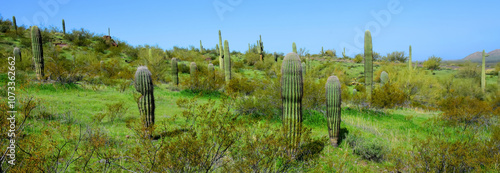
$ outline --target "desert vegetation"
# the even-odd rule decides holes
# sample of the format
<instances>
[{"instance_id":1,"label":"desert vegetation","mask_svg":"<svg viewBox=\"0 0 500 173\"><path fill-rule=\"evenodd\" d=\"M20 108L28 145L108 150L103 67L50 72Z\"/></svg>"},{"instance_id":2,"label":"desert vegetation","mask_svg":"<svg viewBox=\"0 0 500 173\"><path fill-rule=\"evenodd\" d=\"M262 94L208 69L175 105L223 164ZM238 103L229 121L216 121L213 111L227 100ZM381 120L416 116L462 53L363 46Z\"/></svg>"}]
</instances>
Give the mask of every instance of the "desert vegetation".
<instances>
[{"instance_id":1,"label":"desert vegetation","mask_svg":"<svg viewBox=\"0 0 500 173\"><path fill-rule=\"evenodd\" d=\"M497 172L500 168L500 64L485 64L486 53L483 53L483 63L467 62L444 62L439 56L432 56L422 63L412 62L412 53L419 49L399 50L382 56L374 51L370 30L365 32L364 51L353 57L346 56L344 49L338 58L335 50L323 50L316 54L297 47L300 43L282 43L292 46L292 52L279 53L266 51L264 47L265 35L256 37L257 41L250 43L247 52L230 51L231 40L223 40L223 31L218 31L219 44L214 47L200 43L200 47L162 49L152 45L132 46L109 35L98 35L84 29L67 31L62 19L62 29L31 26L17 26L14 19L0 19L0 64L10 64L9 57L15 57L16 117L14 135L10 135L10 105L7 101L0 104L0 152L0 172ZM7 99L10 83L9 69L2 67L0 77L0 96ZM15 166L9 163L8 147L15 147ZM212 38L217 41L217 30Z\"/></svg>"}]
</instances>

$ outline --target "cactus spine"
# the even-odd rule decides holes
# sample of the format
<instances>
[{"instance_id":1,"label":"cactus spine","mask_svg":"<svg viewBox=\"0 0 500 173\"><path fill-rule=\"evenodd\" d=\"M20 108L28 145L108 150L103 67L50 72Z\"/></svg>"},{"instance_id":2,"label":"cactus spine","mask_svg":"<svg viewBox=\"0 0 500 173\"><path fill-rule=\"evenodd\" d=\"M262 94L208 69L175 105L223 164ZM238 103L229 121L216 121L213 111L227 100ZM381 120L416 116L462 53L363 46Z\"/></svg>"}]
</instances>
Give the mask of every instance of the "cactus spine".
<instances>
[{"instance_id":1,"label":"cactus spine","mask_svg":"<svg viewBox=\"0 0 500 173\"><path fill-rule=\"evenodd\" d=\"M219 66L222 71L224 68L224 47L222 43L221 31L219 29Z\"/></svg>"},{"instance_id":2,"label":"cactus spine","mask_svg":"<svg viewBox=\"0 0 500 173\"><path fill-rule=\"evenodd\" d=\"M409 49L409 59L408 64L409 62L408 66L410 71L412 70L412 48L410 44Z\"/></svg>"},{"instance_id":3,"label":"cactus spine","mask_svg":"<svg viewBox=\"0 0 500 173\"><path fill-rule=\"evenodd\" d=\"M65 30L66 32L65 27L65 21L66 20L62 19L62 25L63 33L66 34L66 33Z\"/></svg>"},{"instance_id":4,"label":"cactus spine","mask_svg":"<svg viewBox=\"0 0 500 173\"><path fill-rule=\"evenodd\" d=\"M151 73L146 66L139 66L135 74L135 87L138 92L141 93L141 96L138 103L139 110L143 119L144 127L148 128L154 125L155 119L154 110L155 112L155 104L154 97L153 84L151 76L152 75Z\"/></svg>"},{"instance_id":5,"label":"cactus spine","mask_svg":"<svg viewBox=\"0 0 500 173\"><path fill-rule=\"evenodd\" d=\"M225 39L224 44L224 63L225 77L226 83L230 83L229 82L231 79L231 63L230 52L227 39L226 41Z\"/></svg>"},{"instance_id":6,"label":"cactus spine","mask_svg":"<svg viewBox=\"0 0 500 173\"><path fill-rule=\"evenodd\" d=\"M298 54L297 53L296 43L294 42L293 41L292 48L293 53L294 53Z\"/></svg>"},{"instance_id":7,"label":"cactus spine","mask_svg":"<svg viewBox=\"0 0 500 173\"><path fill-rule=\"evenodd\" d=\"M16 47L15 47L13 51L14 56L17 61L18 58L21 63L22 59L20 48Z\"/></svg>"},{"instance_id":8,"label":"cactus spine","mask_svg":"<svg viewBox=\"0 0 500 173\"><path fill-rule=\"evenodd\" d=\"M483 50L482 55L482 61L481 76L481 89L484 93L485 92L486 82L485 65L485 58L489 56L489 55L485 53L485 50Z\"/></svg>"},{"instance_id":9,"label":"cactus spine","mask_svg":"<svg viewBox=\"0 0 500 173\"><path fill-rule=\"evenodd\" d=\"M289 141L291 151L294 152L298 146L300 139L301 132L302 126L302 108L303 86L303 80L301 62L299 56L295 53L288 53L283 60L281 72L282 73L281 82L282 114L283 125L286 131L288 129L286 136Z\"/></svg>"},{"instance_id":10,"label":"cactus spine","mask_svg":"<svg viewBox=\"0 0 500 173\"><path fill-rule=\"evenodd\" d=\"M341 116L341 85L339 80L338 77L334 76L330 76L327 80L326 85L326 106L327 110L326 115L328 129L331 145L335 147L338 147L338 139L340 130Z\"/></svg>"},{"instance_id":11,"label":"cactus spine","mask_svg":"<svg viewBox=\"0 0 500 173\"><path fill-rule=\"evenodd\" d=\"M371 104L371 99L373 83L373 64L372 45L372 39L371 34L369 30L366 30L365 34L364 45L364 67L365 83L367 94L368 100Z\"/></svg>"},{"instance_id":12,"label":"cactus spine","mask_svg":"<svg viewBox=\"0 0 500 173\"><path fill-rule=\"evenodd\" d=\"M171 72L173 79L174 84L177 85L179 84L178 69L178 62L176 58L172 58L171 63Z\"/></svg>"},{"instance_id":13,"label":"cactus spine","mask_svg":"<svg viewBox=\"0 0 500 173\"><path fill-rule=\"evenodd\" d=\"M39 28L37 26L33 26L31 29L31 35L32 45L33 57L35 65L35 69L37 77L38 80L42 80L44 75L44 59L43 55L42 38Z\"/></svg>"},{"instance_id":14,"label":"cactus spine","mask_svg":"<svg viewBox=\"0 0 500 173\"><path fill-rule=\"evenodd\" d=\"M203 49L202 42L200 39L200 53L203 53Z\"/></svg>"},{"instance_id":15,"label":"cactus spine","mask_svg":"<svg viewBox=\"0 0 500 173\"><path fill-rule=\"evenodd\" d=\"M259 41L256 43L258 43L257 47L259 55L260 55L260 60L263 61L263 43L261 37L261 35L259 35Z\"/></svg>"},{"instance_id":16,"label":"cactus spine","mask_svg":"<svg viewBox=\"0 0 500 173\"><path fill-rule=\"evenodd\" d=\"M382 71L380 75L380 80L382 85L384 85L389 81L389 77L387 72L383 71Z\"/></svg>"},{"instance_id":17,"label":"cactus spine","mask_svg":"<svg viewBox=\"0 0 500 173\"><path fill-rule=\"evenodd\" d=\"M13 16L13 22L12 20L14 28L14 29L17 35L17 25L15 16Z\"/></svg>"}]
</instances>

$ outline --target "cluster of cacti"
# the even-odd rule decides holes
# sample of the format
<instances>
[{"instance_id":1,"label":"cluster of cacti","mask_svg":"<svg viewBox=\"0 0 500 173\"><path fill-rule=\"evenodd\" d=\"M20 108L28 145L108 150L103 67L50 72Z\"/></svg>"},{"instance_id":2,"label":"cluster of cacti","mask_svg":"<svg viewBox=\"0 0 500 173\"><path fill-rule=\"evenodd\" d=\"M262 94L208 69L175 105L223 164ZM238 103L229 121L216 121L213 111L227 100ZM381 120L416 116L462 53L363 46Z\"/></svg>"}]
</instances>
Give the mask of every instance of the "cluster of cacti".
<instances>
[{"instance_id":1,"label":"cluster of cacti","mask_svg":"<svg viewBox=\"0 0 500 173\"><path fill-rule=\"evenodd\" d=\"M65 27L65 21L66 20L62 19L62 25L63 33L66 34L66 33L65 30L66 32Z\"/></svg>"},{"instance_id":2,"label":"cluster of cacti","mask_svg":"<svg viewBox=\"0 0 500 173\"><path fill-rule=\"evenodd\" d=\"M15 16L13 16L13 22L12 20L14 28L14 29L17 35L17 25Z\"/></svg>"},{"instance_id":3,"label":"cluster of cacti","mask_svg":"<svg viewBox=\"0 0 500 173\"><path fill-rule=\"evenodd\" d=\"M202 45L202 41L200 39L200 53L203 53L203 49L204 50Z\"/></svg>"},{"instance_id":4,"label":"cluster of cacti","mask_svg":"<svg viewBox=\"0 0 500 173\"><path fill-rule=\"evenodd\" d=\"M372 44L372 39L371 34L369 30L366 30L365 34L364 45L364 69L365 81L365 85L367 93L368 101L371 102L372 89L373 85L373 63Z\"/></svg>"},{"instance_id":5,"label":"cluster of cacti","mask_svg":"<svg viewBox=\"0 0 500 173\"><path fill-rule=\"evenodd\" d=\"M283 125L286 130L288 130L286 136L289 139L290 149L292 152L296 150L300 141L300 138L302 126L302 107L303 87L303 83L301 63L299 56L295 53L288 53L283 60L281 72L282 73L281 82L282 114Z\"/></svg>"},{"instance_id":6,"label":"cluster of cacti","mask_svg":"<svg viewBox=\"0 0 500 173\"><path fill-rule=\"evenodd\" d=\"M387 72L383 71L382 71L380 75L380 81L382 85L386 84L389 80L389 76Z\"/></svg>"},{"instance_id":7,"label":"cluster of cacti","mask_svg":"<svg viewBox=\"0 0 500 173\"><path fill-rule=\"evenodd\" d=\"M231 63L230 52L227 39L226 41L225 39L224 44L224 60L225 80L228 84L231 79Z\"/></svg>"},{"instance_id":8,"label":"cluster of cacti","mask_svg":"<svg viewBox=\"0 0 500 173\"><path fill-rule=\"evenodd\" d=\"M148 128L154 125L155 119L155 104L154 97L153 84L152 80L151 73L146 66L139 66L135 74L135 87L137 91L141 94L141 97L139 98L138 105L140 113L143 119L144 127Z\"/></svg>"},{"instance_id":9,"label":"cluster of cacti","mask_svg":"<svg viewBox=\"0 0 500 173\"><path fill-rule=\"evenodd\" d=\"M340 129L341 117L341 85L339 80L338 77L334 76L330 76L327 80L326 85L326 107L327 109L326 114L327 124L330 140L332 146L337 147L338 145L338 141Z\"/></svg>"},{"instance_id":10,"label":"cluster of cacti","mask_svg":"<svg viewBox=\"0 0 500 173\"><path fill-rule=\"evenodd\" d=\"M219 29L219 66L222 71L224 68L224 45L222 43L221 31Z\"/></svg>"},{"instance_id":11,"label":"cluster of cacti","mask_svg":"<svg viewBox=\"0 0 500 173\"><path fill-rule=\"evenodd\" d=\"M297 55L297 51L296 44L294 41L292 44L292 49L293 53L296 53Z\"/></svg>"},{"instance_id":12,"label":"cluster of cacti","mask_svg":"<svg viewBox=\"0 0 500 173\"><path fill-rule=\"evenodd\" d=\"M412 48L410 44L409 49L409 57L408 64L409 62L408 67L411 72L413 66L412 65Z\"/></svg>"},{"instance_id":13,"label":"cluster of cacti","mask_svg":"<svg viewBox=\"0 0 500 173\"><path fill-rule=\"evenodd\" d=\"M481 76L481 90L484 92L485 91L486 83L485 65L485 58L489 56L489 55L485 53L485 50L483 50L482 55L482 61Z\"/></svg>"},{"instance_id":14,"label":"cluster of cacti","mask_svg":"<svg viewBox=\"0 0 500 173\"><path fill-rule=\"evenodd\" d=\"M43 49L41 32L37 26L32 26L31 31L32 48L33 54L33 60L35 64L35 69L37 77L38 80L42 80L44 76L44 64Z\"/></svg>"},{"instance_id":15,"label":"cluster of cacti","mask_svg":"<svg viewBox=\"0 0 500 173\"><path fill-rule=\"evenodd\" d=\"M15 47L13 51L14 56L16 60L21 61L22 61L22 58L20 48L16 47Z\"/></svg>"},{"instance_id":16,"label":"cluster of cacti","mask_svg":"<svg viewBox=\"0 0 500 173\"><path fill-rule=\"evenodd\" d=\"M179 84L178 69L178 62L176 58L172 58L171 61L171 72L174 84L177 85Z\"/></svg>"},{"instance_id":17,"label":"cluster of cacti","mask_svg":"<svg viewBox=\"0 0 500 173\"><path fill-rule=\"evenodd\" d=\"M259 35L259 40L257 42L257 49L260 56L260 60L263 61L263 48L264 50L263 46L263 43L261 37L261 35Z\"/></svg>"},{"instance_id":18,"label":"cluster of cacti","mask_svg":"<svg viewBox=\"0 0 500 173\"><path fill-rule=\"evenodd\" d=\"M191 62L190 67L190 74L191 78L192 78L196 77L197 67L196 63L195 62Z\"/></svg>"}]
</instances>

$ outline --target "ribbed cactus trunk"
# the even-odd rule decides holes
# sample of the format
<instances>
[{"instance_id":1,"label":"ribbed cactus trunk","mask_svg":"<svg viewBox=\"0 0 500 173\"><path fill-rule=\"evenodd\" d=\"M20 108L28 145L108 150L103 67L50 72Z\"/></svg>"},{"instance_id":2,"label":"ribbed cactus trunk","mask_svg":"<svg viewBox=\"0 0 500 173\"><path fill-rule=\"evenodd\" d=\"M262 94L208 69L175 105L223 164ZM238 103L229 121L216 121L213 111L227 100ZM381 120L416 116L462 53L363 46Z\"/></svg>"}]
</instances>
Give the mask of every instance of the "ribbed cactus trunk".
<instances>
[{"instance_id":1,"label":"ribbed cactus trunk","mask_svg":"<svg viewBox=\"0 0 500 173\"><path fill-rule=\"evenodd\" d=\"M369 103L371 103L371 99L373 86L373 64L372 45L372 39L371 34L369 30L366 30L365 34L364 45L364 69L365 81L365 85L367 93L367 98Z\"/></svg>"},{"instance_id":2,"label":"ribbed cactus trunk","mask_svg":"<svg viewBox=\"0 0 500 173\"><path fill-rule=\"evenodd\" d=\"M301 133L302 125L302 108L303 86L303 80L301 62L299 56L295 53L288 53L283 60L281 72L282 73L281 82L282 113L283 127L287 130L286 137L290 145L290 150L293 154L299 145Z\"/></svg>"},{"instance_id":3,"label":"ribbed cactus trunk","mask_svg":"<svg viewBox=\"0 0 500 173\"><path fill-rule=\"evenodd\" d=\"M232 78L231 73L231 62L229 46L227 39L226 41L225 39L224 44L224 61L225 79L226 83L229 83Z\"/></svg>"},{"instance_id":4,"label":"ribbed cactus trunk","mask_svg":"<svg viewBox=\"0 0 500 173\"><path fill-rule=\"evenodd\" d=\"M341 85L339 80L338 77L334 76L330 76L327 80L326 85L326 109L327 107L326 116L328 129L331 145L335 147L338 147L338 142L340 129L341 119Z\"/></svg>"},{"instance_id":5,"label":"ribbed cactus trunk","mask_svg":"<svg viewBox=\"0 0 500 173\"><path fill-rule=\"evenodd\" d=\"M171 63L171 73L173 80L174 84L177 85L179 84L178 69L178 62L176 58L172 58Z\"/></svg>"},{"instance_id":6,"label":"ribbed cactus trunk","mask_svg":"<svg viewBox=\"0 0 500 173\"><path fill-rule=\"evenodd\" d=\"M380 77L381 84L384 85L389 81L389 76L387 72L383 71L382 70Z\"/></svg>"},{"instance_id":7,"label":"ribbed cactus trunk","mask_svg":"<svg viewBox=\"0 0 500 173\"><path fill-rule=\"evenodd\" d=\"M293 53L294 53L298 54L297 53L296 43L294 42L293 41L292 48Z\"/></svg>"},{"instance_id":8,"label":"ribbed cactus trunk","mask_svg":"<svg viewBox=\"0 0 500 173\"><path fill-rule=\"evenodd\" d=\"M15 59L19 61L20 63L22 60L22 58L20 48L16 47L15 47L13 51L13 52Z\"/></svg>"},{"instance_id":9,"label":"ribbed cactus trunk","mask_svg":"<svg viewBox=\"0 0 500 173\"><path fill-rule=\"evenodd\" d=\"M16 35L17 33L17 25L15 16L13 16L13 22L12 20L14 28Z\"/></svg>"},{"instance_id":10,"label":"ribbed cactus trunk","mask_svg":"<svg viewBox=\"0 0 500 173\"><path fill-rule=\"evenodd\" d=\"M221 31L219 29L219 66L222 71L224 68L224 45L222 43Z\"/></svg>"},{"instance_id":11,"label":"ribbed cactus trunk","mask_svg":"<svg viewBox=\"0 0 500 173\"><path fill-rule=\"evenodd\" d=\"M135 87L138 92L141 93L141 97L139 99L138 105L141 116L143 120L144 126L144 127L149 128L153 126L155 121L155 105L153 85L151 74L151 73L146 66L139 66L135 74Z\"/></svg>"},{"instance_id":12,"label":"ribbed cactus trunk","mask_svg":"<svg viewBox=\"0 0 500 173\"><path fill-rule=\"evenodd\" d=\"M409 49L409 56L408 67L411 72L413 66L412 65L412 48L410 44Z\"/></svg>"},{"instance_id":13,"label":"ribbed cactus trunk","mask_svg":"<svg viewBox=\"0 0 500 173\"><path fill-rule=\"evenodd\" d=\"M38 80L42 80L44 76L44 63L42 39L41 33L38 27L37 26L33 26L31 29L31 37L32 43L33 59L35 64L35 68L36 74Z\"/></svg>"},{"instance_id":14,"label":"ribbed cactus trunk","mask_svg":"<svg viewBox=\"0 0 500 173\"><path fill-rule=\"evenodd\" d=\"M200 53L203 53L203 49L202 42L200 39Z\"/></svg>"},{"instance_id":15,"label":"ribbed cactus trunk","mask_svg":"<svg viewBox=\"0 0 500 173\"><path fill-rule=\"evenodd\" d=\"M63 33L66 34L65 25L65 21L66 20L62 19L62 25Z\"/></svg>"},{"instance_id":16,"label":"ribbed cactus trunk","mask_svg":"<svg viewBox=\"0 0 500 173\"><path fill-rule=\"evenodd\" d=\"M482 92L485 92L486 82L485 66L485 59L488 55L485 52L485 50L483 50L482 55L482 61L481 76L481 88Z\"/></svg>"}]
</instances>

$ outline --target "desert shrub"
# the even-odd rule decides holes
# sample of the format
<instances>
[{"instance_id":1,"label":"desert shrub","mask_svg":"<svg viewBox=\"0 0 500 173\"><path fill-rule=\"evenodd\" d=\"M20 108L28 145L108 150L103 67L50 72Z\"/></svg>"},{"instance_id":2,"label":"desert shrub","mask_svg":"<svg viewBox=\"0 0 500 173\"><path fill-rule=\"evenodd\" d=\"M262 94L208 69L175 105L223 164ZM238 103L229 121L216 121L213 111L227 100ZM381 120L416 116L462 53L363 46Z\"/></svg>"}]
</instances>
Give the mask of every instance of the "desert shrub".
<instances>
[{"instance_id":1,"label":"desert shrub","mask_svg":"<svg viewBox=\"0 0 500 173\"><path fill-rule=\"evenodd\" d=\"M379 86L374 88L372 95L372 104L374 107L385 108L391 108L404 104L407 98L404 92L398 87L394 84L390 83L386 83L385 85Z\"/></svg>"},{"instance_id":2,"label":"desert shrub","mask_svg":"<svg viewBox=\"0 0 500 173\"><path fill-rule=\"evenodd\" d=\"M128 108L124 107L124 104L126 104L122 101L121 101L114 103L110 104L106 104L106 108L104 109L102 113L97 114L94 118L99 122L101 122L103 118L108 117L109 122L113 123L116 118L121 119L126 112L127 112Z\"/></svg>"},{"instance_id":3,"label":"desert shrub","mask_svg":"<svg viewBox=\"0 0 500 173\"><path fill-rule=\"evenodd\" d=\"M225 87L226 92L230 95L236 94L237 95L241 94L242 95L250 95L258 88L257 81L244 77L234 76L230 81Z\"/></svg>"},{"instance_id":4,"label":"desert shrub","mask_svg":"<svg viewBox=\"0 0 500 173\"><path fill-rule=\"evenodd\" d=\"M381 140L375 139L373 140L367 139L358 135L353 134L349 134L346 138L345 140L347 144L353 148L353 153L357 155L358 155L364 159L377 162L380 162L384 160L384 156L386 155L387 151L386 145L383 144Z\"/></svg>"},{"instance_id":5,"label":"desert shrub","mask_svg":"<svg viewBox=\"0 0 500 173\"><path fill-rule=\"evenodd\" d=\"M488 125L492 116L493 110L491 106L486 102L470 96L449 95L441 100L439 105L440 109L443 113L441 114L441 118L446 121L454 125L459 125L464 127L464 129L471 125Z\"/></svg>"},{"instance_id":6,"label":"desert shrub","mask_svg":"<svg viewBox=\"0 0 500 173\"><path fill-rule=\"evenodd\" d=\"M403 63L407 61L408 57L406 57L404 56L404 52L394 51L396 52L388 53L387 56L382 57L383 62L384 61L391 62L399 62Z\"/></svg>"},{"instance_id":7,"label":"desert shrub","mask_svg":"<svg viewBox=\"0 0 500 173\"><path fill-rule=\"evenodd\" d=\"M423 62L423 66L427 69L432 70L438 70L440 69L440 65L442 60L440 57L432 56L428 58L429 59Z\"/></svg>"},{"instance_id":8,"label":"desert shrub","mask_svg":"<svg viewBox=\"0 0 500 173\"><path fill-rule=\"evenodd\" d=\"M243 56L244 60L244 62L246 65L251 66L255 65L256 63L260 61L260 55L256 53L254 53L250 52L252 53L247 53Z\"/></svg>"},{"instance_id":9,"label":"desert shrub","mask_svg":"<svg viewBox=\"0 0 500 173\"><path fill-rule=\"evenodd\" d=\"M363 55L359 54L357 54L354 59L353 61L356 63L361 63L364 59Z\"/></svg>"},{"instance_id":10,"label":"desert shrub","mask_svg":"<svg viewBox=\"0 0 500 173\"><path fill-rule=\"evenodd\" d=\"M465 78L479 78L480 76L480 68L478 68L478 64L477 63L473 63L469 60L470 61L465 62L462 66L458 71L456 76L458 77Z\"/></svg>"},{"instance_id":11,"label":"desert shrub","mask_svg":"<svg viewBox=\"0 0 500 173\"><path fill-rule=\"evenodd\" d=\"M218 93L219 91L225 83L224 76L221 75L223 74L216 71L211 74L208 74L207 68L204 68L204 65L199 65L197 69L198 71L195 76L190 76L185 80L181 83L187 89L194 93L213 94Z\"/></svg>"},{"instance_id":12,"label":"desert shrub","mask_svg":"<svg viewBox=\"0 0 500 173\"><path fill-rule=\"evenodd\" d=\"M242 88L252 89L255 91L249 95L242 95L238 96L235 100L235 109L238 114L243 115L249 115L255 118L263 117L270 119L276 119L280 116L281 106L281 84L279 78L274 78L270 80L260 80L254 79L255 82L260 84L258 85L253 84ZM235 92L235 89L231 89L231 92ZM241 89L245 92L246 89Z\"/></svg>"}]
</instances>

